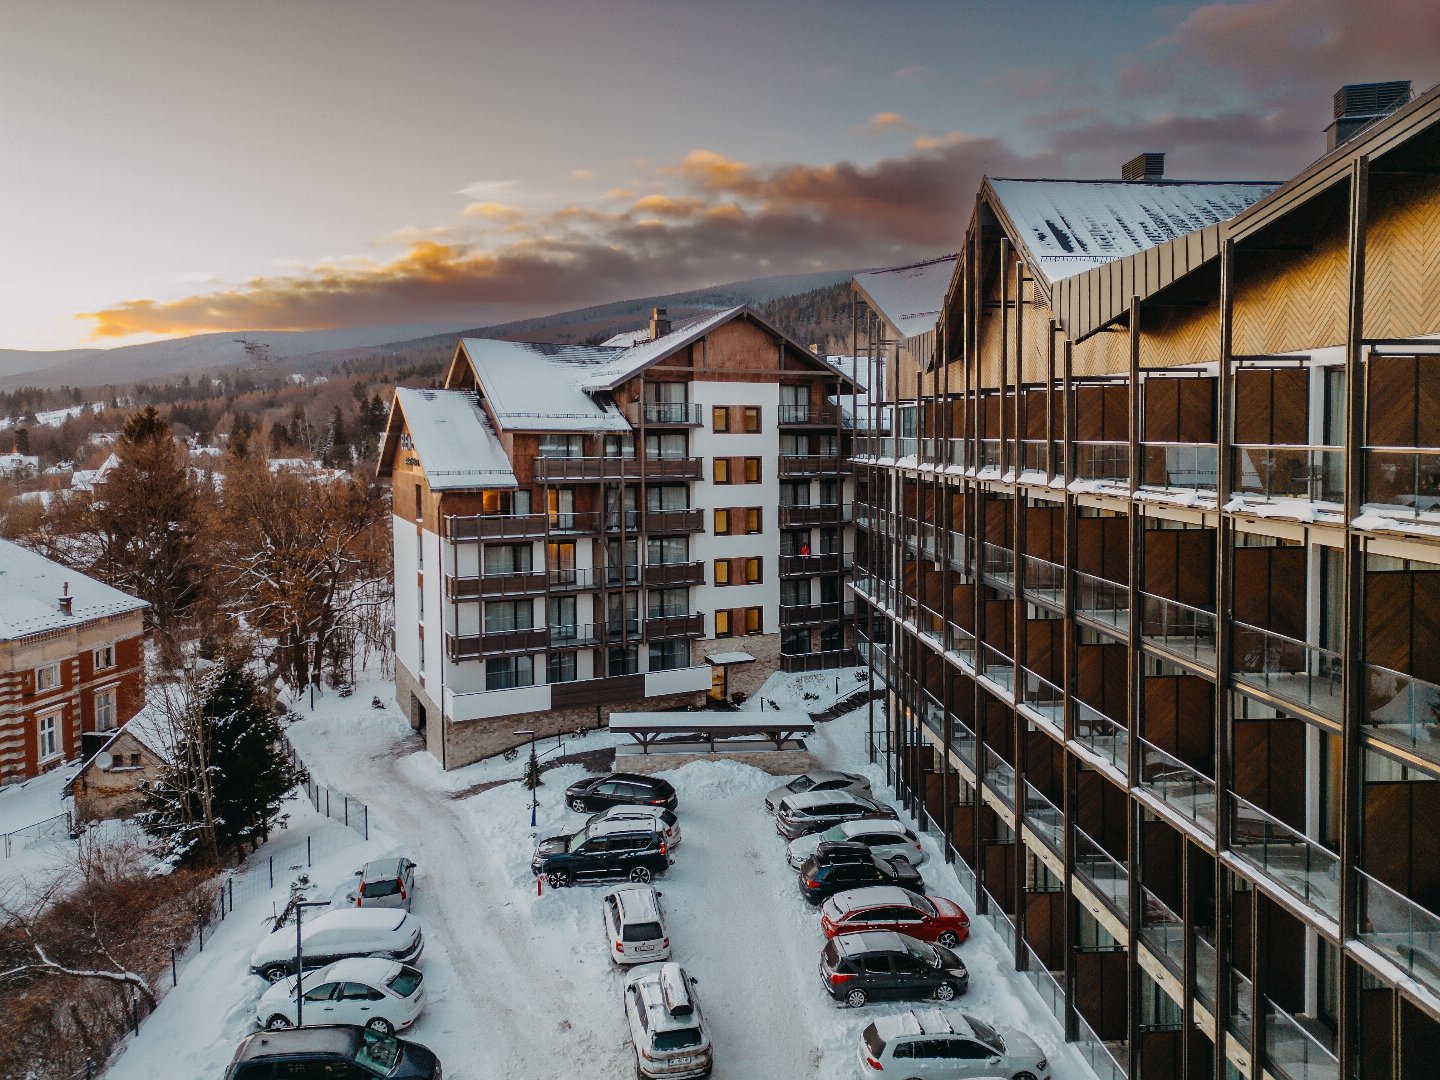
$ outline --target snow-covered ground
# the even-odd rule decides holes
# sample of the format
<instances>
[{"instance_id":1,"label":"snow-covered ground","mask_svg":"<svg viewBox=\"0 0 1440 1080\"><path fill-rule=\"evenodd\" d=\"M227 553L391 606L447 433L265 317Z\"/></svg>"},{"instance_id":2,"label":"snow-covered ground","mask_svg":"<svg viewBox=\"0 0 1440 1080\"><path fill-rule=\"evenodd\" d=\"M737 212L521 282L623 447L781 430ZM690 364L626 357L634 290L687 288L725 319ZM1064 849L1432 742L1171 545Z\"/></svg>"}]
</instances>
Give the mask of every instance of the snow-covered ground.
<instances>
[{"instance_id":1,"label":"snow-covered ground","mask_svg":"<svg viewBox=\"0 0 1440 1080\"><path fill-rule=\"evenodd\" d=\"M69 837L64 819L39 830L20 833L0 842L0 900L19 903L22 893L41 887L73 862L75 844ZM63 797L61 789L77 770L74 765L58 768L22 783L0 787L0 836L13 833L74 809L72 801Z\"/></svg>"},{"instance_id":2,"label":"snow-covered ground","mask_svg":"<svg viewBox=\"0 0 1440 1080\"><path fill-rule=\"evenodd\" d=\"M414 911L426 928L426 953L421 962L432 997L426 1011L408 1036L436 1050L452 1080L633 1075L634 1058L620 1004L621 977L605 949L597 886L537 894L528 866L536 839L577 828L584 819L562 805L563 788L587 773L574 762L547 769L539 793L538 828L529 828L530 795L517 781L525 760L496 759L444 774L395 712L371 710L370 695L390 696L384 684L368 684L349 698L325 697L289 733L317 778L370 804L372 840L331 854L311 872L323 888L342 895L360 861L387 851L406 851L419 865ZM679 793L684 842L669 873L659 881L675 958L695 975L716 1048L715 1077L736 1080L854 1077L857 1033L875 1016L912 1007L900 1002L847 1011L834 1005L818 983L817 964L823 941L816 913L802 900L762 797L778 779L733 761L695 761L665 773ZM174 1075L217 1076L251 1021L253 1004L265 985L244 970L269 904L236 900L236 910L180 979L190 992L168 996L108 1076L118 1080ZM1083 1080L1091 1076L1027 981L1011 969L1003 943L983 919L959 952L971 971L971 989L960 1006L999 1026L1023 1029L1047 1049L1056 1080ZM829 765L869 773L877 793L884 792L883 771L865 763L866 707L819 727L811 749ZM773 679L759 694L785 708L824 709L835 700L836 672ZM923 869L928 889L972 907L932 836L926 836L930 859ZM566 745L570 753L617 745L607 733L593 733ZM850 672L841 672L841 697L861 685Z\"/></svg>"},{"instance_id":3,"label":"snow-covered ground","mask_svg":"<svg viewBox=\"0 0 1440 1080\"><path fill-rule=\"evenodd\" d=\"M55 410L43 411L35 414L35 422L40 426L58 427L65 421L88 411L98 413L106 407L106 403L102 401L73 406ZM17 417L0 418L0 430L21 425L22 419Z\"/></svg>"}]
</instances>

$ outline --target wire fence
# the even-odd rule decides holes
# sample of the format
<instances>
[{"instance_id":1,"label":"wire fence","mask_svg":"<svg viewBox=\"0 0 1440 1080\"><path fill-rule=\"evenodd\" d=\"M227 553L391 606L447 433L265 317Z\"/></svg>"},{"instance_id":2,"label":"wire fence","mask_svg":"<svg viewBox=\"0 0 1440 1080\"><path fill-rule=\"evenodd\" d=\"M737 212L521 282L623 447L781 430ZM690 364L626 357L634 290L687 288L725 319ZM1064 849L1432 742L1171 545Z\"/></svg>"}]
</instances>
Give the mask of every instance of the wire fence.
<instances>
[{"instance_id":1,"label":"wire fence","mask_svg":"<svg viewBox=\"0 0 1440 1080\"><path fill-rule=\"evenodd\" d=\"M10 858L15 853L25 848L29 843L40 840L68 839L72 835L73 827L71 812L64 812L46 819L0 835L3 844L4 858Z\"/></svg>"}]
</instances>

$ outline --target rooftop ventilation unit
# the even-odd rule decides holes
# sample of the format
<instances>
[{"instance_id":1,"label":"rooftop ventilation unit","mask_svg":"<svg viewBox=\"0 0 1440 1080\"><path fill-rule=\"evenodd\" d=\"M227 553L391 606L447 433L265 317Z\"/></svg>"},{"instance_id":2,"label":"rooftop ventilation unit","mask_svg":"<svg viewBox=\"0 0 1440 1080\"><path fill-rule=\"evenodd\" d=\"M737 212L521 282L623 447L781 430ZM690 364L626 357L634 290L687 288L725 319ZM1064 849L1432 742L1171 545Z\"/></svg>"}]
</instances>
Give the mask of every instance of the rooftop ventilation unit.
<instances>
[{"instance_id":1,"label":"rooftop ventilation unit","mask_svg":"<svg viewBox=\"0 0 1440 1080\"><path fill-rule=\"evenodd\" d=\"M1335 93L1333 101L1333 120L1327 128L1327 149L1332 150L1348 141L1369 125L1407 104L1411 97L1411 81L1397 81L1344 85Z\"/></svg>"},{"instance_id":2,"label":"rooftop ventilation unit","mask_svg":"<svg viewBox=\"0 0 1440 1080\"><path fill-rule=\"evenodd\" d=\"M1136 156L1122 166L1121 175L1124 181L1157 181L1163 179L1165 154L1158 152L1145 152Z\"/></svg>"}]
</instances>

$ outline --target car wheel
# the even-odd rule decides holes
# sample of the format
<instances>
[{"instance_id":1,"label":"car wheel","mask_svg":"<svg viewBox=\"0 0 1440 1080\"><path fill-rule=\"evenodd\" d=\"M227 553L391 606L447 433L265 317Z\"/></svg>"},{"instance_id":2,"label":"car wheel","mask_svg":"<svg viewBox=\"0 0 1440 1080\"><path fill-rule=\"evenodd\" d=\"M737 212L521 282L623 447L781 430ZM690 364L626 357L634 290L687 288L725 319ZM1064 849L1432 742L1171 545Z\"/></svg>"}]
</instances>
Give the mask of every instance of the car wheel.
<instances>
[{"instance_id":1,"label":"car wheel","mask_svg":"<svg viewBox=\"0 0 1440 1080\"><path fill-rule=\"evenodd\" d=\"M270 983L276 982L290 974L290 970L288 965L280 964L272 964L262 969L261 973L263 978Z\"/></svg>"},{"instance_id":2,"label":"car wheel","mask_svg":"<svg viewBox=\"0 0 1440 1080\"><path fill-rule=\"evenodd\" d=\"M946 948L954 948L959 943L958 934L953 931L945 931L937 936L937 944Z\"/></svg>"},{"instance_id":3,"label":"car wheel","mask_svg":"<svg viewBox=\"0 0 1440 1080\"><path fill-rule=\"evenodd\" d=\"M571 886L574 881L573 875L562 871L553 871L547 875L547 883L553 888L563 888Z\"/></svg>"},{"instance_id":4,"label":"car wheel","mask_svg":"<svg viewBox=\"0 0 1440 1080\"><path fill-rule=\"evenodd\" d=\"M644 884L650 882L652 878L652 872L648 867L640 866L636 866L630 870L629 878L632 882Z\"/></svg>"},{"instance_id":5,"label":"car wheel","mask_svg":"<svg viewBox=\"0 0 1440 1080\"><path fill-rule=\"evenodd\" d=\"M956 989L951 983L942 983L935 988L934 995L936 1000L944 1002L952 1001L956 996Z\"/></svg>"},{"instance_id":6,"label":"car wheel","mask_svg":"<svg viewBox=\"0 0 1440 1080\"><path fill-rule=\"evenodd\" d=\"M373 1017L364 1025L368 1029L386 1035L393 1034L394 1030L393 1024L383 1017Z\"/></svg>"},{"instance_id":7,"label":"car wheel","mask_svg":"<svg viewBox=\"0 0 1440 1080\"><path fill-rule=\"evenodd\" d=\"M868 1000L868 995L863 989L852 989L846 994L844 1000L847 1007L856 1008L864 1006Z\"/></svg>"},{"instance_id":8,"label":"car wheel","mask_svg":"<svg viewBox=\"0 0 1440 1080\"><path fill-rule=\"evenodd\" d=\"M569 805L571 809L577 812L584 813L587 809L585 800L581 797L577 796L569 800Z\"/></svg>"},{"instance_id":9,"label":"car wheel","mask_svg":"<svg viewBox=\"0 0 1440 1080\"><path fill-rule=\"evenodd\" d=\"M288 1029L294 1026L292 1021L287 1017L281 1014L275 1014L268 1018L265 1023L266 1030L272 1031L276 1031Z\"/></svg>"}]
</instances>

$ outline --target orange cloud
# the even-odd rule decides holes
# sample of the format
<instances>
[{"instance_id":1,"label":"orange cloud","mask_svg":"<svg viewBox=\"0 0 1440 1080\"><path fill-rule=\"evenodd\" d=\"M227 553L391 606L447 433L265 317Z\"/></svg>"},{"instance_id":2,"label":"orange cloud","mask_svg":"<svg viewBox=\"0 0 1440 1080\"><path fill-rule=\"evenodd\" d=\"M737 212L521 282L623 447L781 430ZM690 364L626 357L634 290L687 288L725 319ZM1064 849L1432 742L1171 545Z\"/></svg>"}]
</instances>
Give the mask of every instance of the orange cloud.
<instances>
[{"instance_id":1,"label":"orange cloud","mask_svg":"<svg viewBox=\"0 0 1440 1080\"><path fill-rule=\"evenodd\" d=\"M911 130L916 126L900 114L888 111L883 111L876 114L857 130L870 135L879 135L898 130Z\"/></svg>"},{"instance_id":2,"label":"orange cloud","mask_svg":"<svg viewBox=\"0 0 1440 1080\"><path fill-rule=\"evenodd\" d=\"M503 222L509 222L517 220L524 216L524 211L515 206L496 202L474 202L465 206L462 212L465 216L481 217L491 220Z\"/></svg>"}]
</instances>

